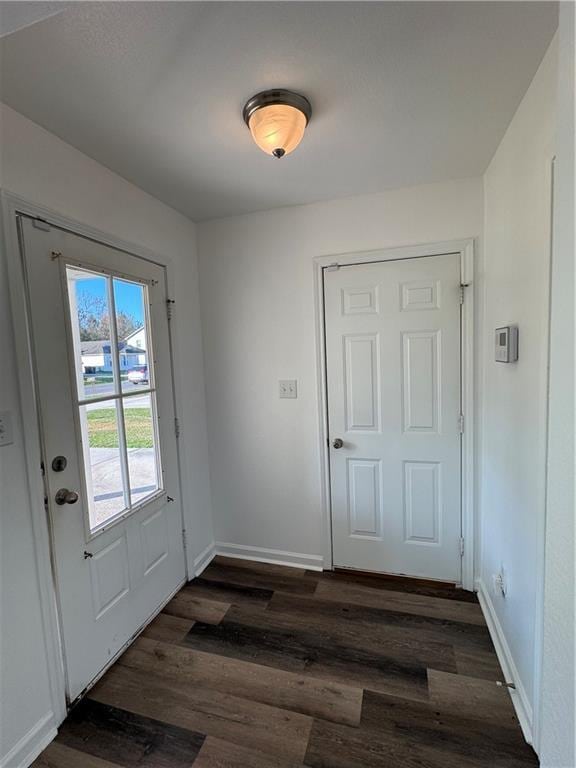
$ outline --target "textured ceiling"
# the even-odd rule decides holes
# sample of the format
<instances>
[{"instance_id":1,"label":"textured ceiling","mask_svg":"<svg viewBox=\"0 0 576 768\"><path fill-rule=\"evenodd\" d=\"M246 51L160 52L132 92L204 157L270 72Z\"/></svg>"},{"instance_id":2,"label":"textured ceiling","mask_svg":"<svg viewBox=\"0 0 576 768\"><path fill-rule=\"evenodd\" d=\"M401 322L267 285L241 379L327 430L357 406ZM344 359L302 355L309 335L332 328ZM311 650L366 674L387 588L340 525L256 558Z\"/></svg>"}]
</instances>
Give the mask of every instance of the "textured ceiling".
<instances>
[{"instance_id":1,"label":"textured ceiling","mask_svg":"<svg viewBox=\"0 0 576 768\"><path fill-rule=\"evenodd\" d=\"M387 188L479 175L485 170L553 35L557 21L557 4L546 2L254 2L91 3L87 1L0 39L0 97L9 105L147 191L196 220L379 191ZM240 115L244 101L257 91L274 86L302 91L313 104L313 116L302 144L294 154L279 161L263 154L253 143Z\"/></svg>"},{"instance_id":2,"label":"textured ceiling","mask_svg":"<svg viewBox=\"0 0 576 768\"><path fill-rule=\"evenodd\" d=\"M60 1L54 2L39 2L32 0L13 0L6 2L0 2L0 36L6 35L33 24L63 11L73 3Z\"/></svg>"}]
</instances>

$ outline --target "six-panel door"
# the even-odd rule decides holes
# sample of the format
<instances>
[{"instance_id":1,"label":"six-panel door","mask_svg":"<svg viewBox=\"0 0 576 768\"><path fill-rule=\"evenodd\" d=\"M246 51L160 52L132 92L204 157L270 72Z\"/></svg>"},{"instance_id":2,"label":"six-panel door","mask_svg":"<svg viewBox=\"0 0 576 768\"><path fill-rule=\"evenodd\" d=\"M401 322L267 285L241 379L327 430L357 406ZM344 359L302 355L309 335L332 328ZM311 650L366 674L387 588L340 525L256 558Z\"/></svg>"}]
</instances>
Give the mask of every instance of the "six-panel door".
<instances>
[{"instance_id":1,"label":"six-panel door","mask_svg":"<svg viewBox=\"0 0 576 768\"><path fill-rule=\"evenodd\" d=\"M347 266L325 272L325 306L333 546L335 566L447 580L461 581L460 537L461 533L460 417L460 272L459 255L448 255ZM338 437L344 442L341 448L332 447Z\"/></svg>"}]
</instances>

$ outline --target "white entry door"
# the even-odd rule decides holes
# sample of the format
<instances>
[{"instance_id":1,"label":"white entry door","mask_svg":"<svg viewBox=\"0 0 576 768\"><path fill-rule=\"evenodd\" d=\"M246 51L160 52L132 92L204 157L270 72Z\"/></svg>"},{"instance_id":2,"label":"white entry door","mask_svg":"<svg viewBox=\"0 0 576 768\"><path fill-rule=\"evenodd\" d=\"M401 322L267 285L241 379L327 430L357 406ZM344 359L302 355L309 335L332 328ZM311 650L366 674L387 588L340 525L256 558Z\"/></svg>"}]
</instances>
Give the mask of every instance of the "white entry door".
<instances>
[{"instance_id":1,"label":"white entry door","mask_svg":"<svg viewBox=\"0 0 576 768\"><path fill-rule=\"evenodd\" d=\"M460 539L461 535L460 334L460 255L448 255L355 265L325 271L325 307L333 547L334 566L461 582Z\"/></svg>"},{"instance_id":2,"label":"white entry door","mask_svg":"<svg viewBox=\"0 0 576 768\"><path fill-rule=\"evenodd\" d=\"M26 280L41 427L47 509L50 516L69 701L77 697L186 578L183 540L164 268L124 252L22 216L19 224Z\"/></svg>"}]
</instances>

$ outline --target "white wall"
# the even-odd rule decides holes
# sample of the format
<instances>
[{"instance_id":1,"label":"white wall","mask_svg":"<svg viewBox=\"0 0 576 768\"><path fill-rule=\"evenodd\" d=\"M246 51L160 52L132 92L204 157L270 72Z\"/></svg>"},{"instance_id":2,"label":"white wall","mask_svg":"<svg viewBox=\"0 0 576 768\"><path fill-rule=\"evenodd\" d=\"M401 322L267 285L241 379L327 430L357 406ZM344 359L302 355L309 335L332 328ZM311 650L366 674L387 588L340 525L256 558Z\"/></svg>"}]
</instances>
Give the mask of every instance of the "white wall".
<instances>
[{"instance_id":1,"label":"white wall","mask_svg":"<svg viewBox=\"0 0 576 768\"><path fill-rule=\"evenodd\" d=\"M544 529L546 441L546 406L550 252L551 164L554 151L557 46L554 40L485 174L485 198L484 253L485 287L482 402L483 428L481 506L482 544L481 581L510 654L511 668L529 726L534 706L535 641L540 602ZM494 362L493 329L516 322L519 327L519 362L509 365ZM492 576L503 568L508 591L505 599L494 590Z\"/></svg>"},{"instance_id":2,"label":"white wall","mask_svg":"<svg viewBox=\"0 0 576 768\"><path fill-rule=\"evenodd\" d=\"M110 234L146 247L172 260L175 274L176 321L178 374L182 400L182 444L187 471L184 480L185 511L189 521L189 555L192 560L212 543L209 478L204 401L204 390L194 226L189 220L127 182L7 107L2 106L0 114L1 140L0 184L4 189ZM31 522L31 513L26 481L18 394L3 253L0 284L1 374L1 409L12 411L15 429L15 445L0 448L1 495L2 595L2 701L10 703L1 713L2 756L6 754L50 709ZM32 499L33 503L41 505L41 499ZM10 767L20 764L13 760Z\"/></svg>"},{"instance_id":3,"label":"white wall","mask_svg":"<svg viewBox=\"0 0 576 768\"><path fill-rule=\"evenodd\" d=\"M540 754L542 768L571 768L576 765L575 646L575 602L574 426L574 404L575 390L574 367L575 339L574 334L575 200L575 129L574 108L576 53L575 49L576 23L574 3L562 3L560 11L558 117L558 131L555 173L555 211L553 227L551 342L550 357L550 397L545 590L541 718L540 725Z\"/></svg>"},{"instance_id":4,"label":"white wall","mask_svg":"<svg viewBox=\"0 0 576 768\"><path fill-rule=\"evenodd\" d=\"M482 229L482 181L474 179L390 191L380 194L252 214L198 224L198 237L214 525L216 538L219 542L318 556L322 555L321 494L316 367L313 270L312 257L317 256L479 236ZM278 379L298 379L298 400L278 400Z\"/></svg>"}]
</instances>

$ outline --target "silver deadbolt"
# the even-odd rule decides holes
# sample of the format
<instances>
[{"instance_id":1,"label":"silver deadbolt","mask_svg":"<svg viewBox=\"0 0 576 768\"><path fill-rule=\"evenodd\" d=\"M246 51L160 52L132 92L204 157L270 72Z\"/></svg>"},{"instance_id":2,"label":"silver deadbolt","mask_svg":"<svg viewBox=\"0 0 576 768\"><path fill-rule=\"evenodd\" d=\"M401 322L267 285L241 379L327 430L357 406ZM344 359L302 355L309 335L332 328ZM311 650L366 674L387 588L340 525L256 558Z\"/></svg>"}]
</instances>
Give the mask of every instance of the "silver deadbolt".
<instances>
[{"instance_id":1,"label":"silver deadbolt","mask_svg":"<svg viewBox=\"0 0 576 768\"><path fill-rule=\"evenodd\" d=\"M78 492L68 490L67 488L61 488L56 492L55 496L55 500L56 504L60 505L69 504L73 504L77 502L79 498Z\"/></svg>"},{"instance_id":2,"label":"silver deadbolt","mask_svg":"<svg viewBox=\"0 0 576 768\"><path fill-rule=\"evenodd\" d=\"M340 438L335 438L333 441L332 445L334 449L339 449L343 447L344 443L342 439Z\"/></svg>"}]
</instances>

